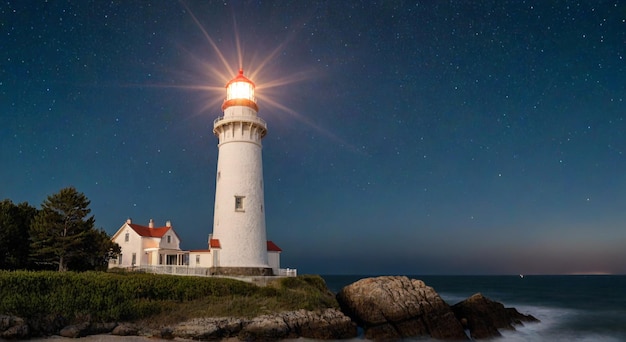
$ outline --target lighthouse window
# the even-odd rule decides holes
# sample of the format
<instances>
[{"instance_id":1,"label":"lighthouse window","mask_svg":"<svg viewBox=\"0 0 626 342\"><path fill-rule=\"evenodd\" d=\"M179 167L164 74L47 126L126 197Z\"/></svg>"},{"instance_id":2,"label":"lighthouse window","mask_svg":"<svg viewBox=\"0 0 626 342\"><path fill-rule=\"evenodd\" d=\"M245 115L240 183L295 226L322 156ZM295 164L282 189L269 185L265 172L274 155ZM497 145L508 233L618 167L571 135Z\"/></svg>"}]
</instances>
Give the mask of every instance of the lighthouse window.
<instances>
[{"instance_id":1,"label":"lighthouse window","mask_svg":"<svg viewBox=\"0 0 626 342\"><path fill-rule=\"evenodd\" d=\"M235 211L244 211L244 197L242 196L235 196Z\"/></svg>"}]
</instances>

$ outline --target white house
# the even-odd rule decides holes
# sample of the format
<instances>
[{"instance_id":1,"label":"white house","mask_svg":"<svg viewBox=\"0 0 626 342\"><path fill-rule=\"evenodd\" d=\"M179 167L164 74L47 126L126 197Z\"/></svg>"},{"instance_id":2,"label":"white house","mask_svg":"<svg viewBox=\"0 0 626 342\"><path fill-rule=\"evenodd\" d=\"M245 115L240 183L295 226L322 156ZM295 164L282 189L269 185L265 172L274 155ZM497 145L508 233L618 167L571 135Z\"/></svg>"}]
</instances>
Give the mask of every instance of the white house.
<instances>
[{"instance_id":1,"label":"white house","mask_svg":"<svg viewBox=\"0 0 626 342\"><path fill-rule=\"evenodd\" d=\"M116 259L111 259L109 263L109 268L116 267L132 267L152 265L184 265L188 262L186 258L188 253L180 249L180 238L171 225L171 221L167 221L165 226L161 227L154 227L154 222L151 218L148 227L133 223L129 218L112 237L112 241L118 244L121 248L121 252Z\"/></svg>"}]
</instances>

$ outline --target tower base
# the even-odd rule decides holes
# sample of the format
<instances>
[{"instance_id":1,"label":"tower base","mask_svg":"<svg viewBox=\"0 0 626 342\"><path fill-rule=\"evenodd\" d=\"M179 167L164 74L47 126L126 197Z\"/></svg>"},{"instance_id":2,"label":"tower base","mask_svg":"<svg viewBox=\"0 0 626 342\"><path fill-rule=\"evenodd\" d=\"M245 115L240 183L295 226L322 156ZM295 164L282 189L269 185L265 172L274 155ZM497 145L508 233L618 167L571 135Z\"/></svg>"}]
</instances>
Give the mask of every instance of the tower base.
<instances>
[{"instance_id":1,"label":"tower base","mask_svg":"<svg viewBox=\"0 0 626 342\"><path fill-rule=\"evenodd\" d=\"M211 267L209 270L211 275L234 276L274 276L272 268L266 267Z\"/></svg>"}]
</instances>

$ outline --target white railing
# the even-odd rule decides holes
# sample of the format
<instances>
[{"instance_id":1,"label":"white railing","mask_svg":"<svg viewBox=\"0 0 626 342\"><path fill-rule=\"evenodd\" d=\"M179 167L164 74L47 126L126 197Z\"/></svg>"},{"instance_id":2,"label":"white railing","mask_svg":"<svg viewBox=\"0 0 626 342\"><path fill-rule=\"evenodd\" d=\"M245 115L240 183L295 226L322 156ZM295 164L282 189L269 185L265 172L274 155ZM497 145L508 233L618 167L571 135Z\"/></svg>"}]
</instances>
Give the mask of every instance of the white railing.
<instances>
[{"instance_id":1,"label":"white railing","mask_svg":"<svg viewBox=\"0 0 626 342\"><path fill-rule=\"evenodd\" d=\"M210 268L204 267L191 267L187 266L167 265L143 265L135 268L149 273L162 274L179 275L202 276L210 276Z\"/></svg>"},{"instance_id":2,"label":"white railing","mask_svg":"<svg viewBox=\"0 0 626 342\"><path fill-rule=\"evenodd\" d=\"M214 122L214 128L219 122L221 125L221 121L224 121L224 123L233 122L253 122L258 124L262 126L263 128L267 129L267 124L264 120L259 117L255 116L247 116L241 115L239 116L221 116L215 119Z\"/></svg>"},{"instance_id":3,"label":"white railing","mask_svg":"<svg viewBox=\"0 0 626 342\"><path fill-rule=\"evenodd\" d=\"M211 276L210 268L206 267L192 267L181 265L141 265L133 268L133 270L137 270L142 271L149 273L162 274L179 275L198 276ZM284 277L297 277L297 269L289 268L283 269L281 268L275 276Z\"/></svg>"},{"instance_id":4,"label":"white railing","mask_svg":"<svg viewBox=\"0 0 626 342\"><path fill-rule=\"evenodd\" d=\"M296 277L297 275L297 269L289 268L284 269L280 268L278 274L276 275L280 276L291 277Z\"/></svg>"}]
</instances>

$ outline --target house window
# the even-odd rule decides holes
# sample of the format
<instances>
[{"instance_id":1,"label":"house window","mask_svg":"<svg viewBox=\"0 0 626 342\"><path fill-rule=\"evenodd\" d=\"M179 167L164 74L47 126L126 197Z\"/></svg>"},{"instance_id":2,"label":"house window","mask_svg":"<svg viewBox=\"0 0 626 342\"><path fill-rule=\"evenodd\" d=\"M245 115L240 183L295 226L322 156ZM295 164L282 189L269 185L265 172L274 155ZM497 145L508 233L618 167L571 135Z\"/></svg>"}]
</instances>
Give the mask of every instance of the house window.
<instances>
[{"instance_id":1,"label":"house window","mask_svg":"<svg viewBox=\"0 0 626 342\"><path fill-rule=\"evenodd\" d=\"M244 211L244 196L235 196L235 211Z\"/></svg>"},{"instance_id":2,"label":"house window","mask_svg":"<svg viewBox=\"0 0 626 342\"><path fill-rule=\"evenodd\" d=\"M168 235L167 238L167 243L171 243L171 236Z\"/></svg>"},{"instance_id":3,"label":"house window","mask_svg":"<svg viewBox=\"0 0 626 342\"><path fill-rule=\"evenodd\" d=\"M126 232L125 237L125 242L128 242L129 240L129 234L130 233Z\"/></svg>"},{"instance_id":4,"label":"house window","mask_svg":"<svg viewBox=\"0 0 626 342\"><path fill-rule=\"evenodd\" d=\"M196 255L196 264L200 264L200 255Z\"/></svg>"},{"instance_id":5,"label":"house window","mask_svg":"<svg viewBox=\"0 0 626 342\"><path fill-rule=\"evenodd\" d=\"M122 262L122 258L123 256L120 252L119 257L119 263L121 266Z\"/></svg>"},{"instance_id":6,"label":"house window","mask_svg":"<svg viewBox=\"0 0 626 342\"><path fill-rule=\"evenodd\" d=\"M136 253L132 253L132 265L133 267L136 263Z\"/></svg>"}]
</instances>

